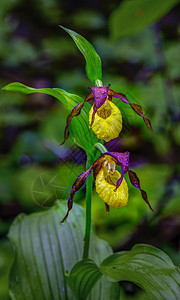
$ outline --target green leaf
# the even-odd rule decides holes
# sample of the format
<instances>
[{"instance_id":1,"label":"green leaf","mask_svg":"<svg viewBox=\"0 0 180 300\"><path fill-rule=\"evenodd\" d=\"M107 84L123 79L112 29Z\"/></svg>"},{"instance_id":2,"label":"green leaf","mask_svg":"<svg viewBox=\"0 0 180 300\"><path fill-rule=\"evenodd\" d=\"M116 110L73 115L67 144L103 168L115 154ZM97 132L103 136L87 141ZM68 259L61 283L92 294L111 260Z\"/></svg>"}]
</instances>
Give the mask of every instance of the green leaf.
<instances>
[{"instance_id":1,"label":"green leaf","mask_svg":"<svg viewBox=\"0 0 180 300\"><path fill-rule=\"evenodd\" d=\"M85 300L89 292L94 285L102 276L101 272L97 266L92 260L88 259L87 260L83 260L79 262L75 265L71 271L70 275L67 278L68 285L69 285L77 300Z\"/></svg>"},{"instance_id":2,"label":"green leaf","mask_svg":"<svg viewBox=\"0 0 180 300\"><path fill-rule=\"evenodd\" d=\"M178 0L171 0L167 1L161 0L152 1L148 0L138 0L134 1L123 1L117 9L111 14L109 24L111 36L114 41L120 38L134 34L146 27L156 22L171 10L175 4L178 3Z\"/></svg>"},{"instance_id":3,"label":"green leaf","mask_svg":"<svg viewBox=\"0 0 180 300\"><path fill-rule=\"evenodd\" d=\"M99 56L96 52L93 46L83 37L74 31L73 31L62 26L59 26L63 29L69 34L72 38L83 55L86 61L86 72L89 79L93 82L94 82L99 79L100 80L102 79L102 75L101 60Z\"/></svg>"},{"instance_id":4,"label":"green leaf","mask_svg":"<svg viewBox=\"0 0 180 300\"><path fill-rule=\"evenodd\" d=\"M85 150L91 152L94 145L98 140L98 139L91 129L89 129L89 113L91 106L87 103L85 103L80 115L74 118L70 126L70 135L73 139L76 144ZM22 92L20 93L29 94L38 92L53 96L65 105L69 111L69 112L79 103L83 101L78 95L72 94L69 93L59 88L41 88L39 89L33 88L17 82L9 84L3 88L4 90ZM64 127L65 129L65 125L64 123Z\"/></svg>"},{"instance_id":5,"label":"green leaf","mask_svg":"<svg viewBox=\"0 0 180 300\"><path fill-rule=\"evenodd\" d=\"M58 223L65 215L67 208L66 202L60 202L52 208L43 212L37 213L27 216L23 214L17 217L10 228L9 237L14 246L15 252L15 259L10 276L10 295L13 300L23 300L25 299L32 300L36 299L41 300L68 300L75 299L70 289L67 284L67 280L65 275L65 271L70 273L71 269L77 262L81 260L83 252L83 242L85 222L85 213L83 208L76 204L73 205L73 208L66 222L62 224ZM87 299L89 300L98 299L119 299L119 289L117 285L108 281L107 279L101 278L93 288ZM93 230L92 233L89 256L99 265L103 258L113 253L111 249L107 243L97 238Z\"/></svg>"},{"instance_id":6,"label":"green leaf","mask_svg":"<svg viewBox=\"0 0 180 300\"><path fill-rule=\"evenodd\" d=\"M178 268L174 266L171 260L165 253L158 249L152 246L148 245L141 245L141 244L133 247L131 251L124 251L110 256L104 260L100 266L100 269L103 275L107 277L113 281L131 281L144 289L150 297L152 299L159 299L157 300L165 299L178 300L180 293L180 273Z\"/></svg>"},{"instance_id":7,"label":"green leaf","mask_svg":"<svg viewBox=\"0 0 180 300\"><path fill-rule=\"evenodd\" d=\"M36 93L37 92L42 93L53 96L54 97L64 104L68 109L72 109L76 104L82 101L82 99L78 96L74 94L71 94L61 89L57 88L41 88L39 89L30 87L18 82L13 82L15 83L11 83L4 87L3 90L14 91L20 92L26 94Z\"/></svg>"}]
</instances>

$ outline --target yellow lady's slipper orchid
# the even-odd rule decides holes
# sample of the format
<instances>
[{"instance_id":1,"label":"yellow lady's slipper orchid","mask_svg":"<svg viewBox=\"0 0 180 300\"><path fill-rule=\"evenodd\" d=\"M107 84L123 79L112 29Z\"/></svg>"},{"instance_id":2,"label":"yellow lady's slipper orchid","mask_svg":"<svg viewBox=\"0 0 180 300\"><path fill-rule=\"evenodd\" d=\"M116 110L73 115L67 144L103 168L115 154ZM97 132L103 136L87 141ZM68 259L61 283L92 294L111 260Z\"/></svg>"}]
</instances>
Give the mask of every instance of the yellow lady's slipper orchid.
<instances>
[{"instance_id":1,"label":"yellow lady's slipper orchid","mask_svg":"<svg viewBox=\"0 0 180 300\"><path fill-rule=\"evenodd\" d=\"M114 152L108 152L101 154L99 158L95 160L93 164L89 169L78 176L72 187L68 201L68 210L65 216L61 222L64 222L72 208L73 202L73 198L75 194L83 185L87 177L91 173L92 169L94 177L96 186L96 190L100 197L105 203L107 213L109 213L109 206L117 209L124 206L128 203L128 187L126 182L124 178L124 173L128 172L131 183L137 188L141 191L142 197L148 205L153 212L153 210L148 200L147 195L145 191L141 189L139 180L135 172L129 170L129 152L122 153ZM116 165L121 166L121 175L116 169Z\"/></svg>"},{"instance_id":2,"label":"yellow lady's slipper orchid","mask_svg":"<svg viewBox=\"0 0 180 300\"><path fill-rule=\"evenodd\" d=\"M99 139L102 139L108 142L112 139L114 139L118 137L122 129L122 116L120 111L117 106L110 101L106 100L107 101L98 108L94 118L94 121L92 125L92 129L93 131ZM92 117L94 109L94 105L93 105L89 113L89 122L91 125L92 119Z\"/></svg>"},{"instance_id":3,"label":"yellow lady's slipper orchid","mask_svg":"<svg viewBox=\"0 0 180 300\"><path fill-rule=\"evenodd\" d=\"M121 184L116 190L116 183L118 179L120 179L121 175L116 169L115 173L111 173L106 176L104 171L103 168L102 168L96 177L95 183L96 187L96 191L101 199L110 206L116 209L117 209L124 206L128 203L128 187L124 177Z\"/></svg>"},{"instance_id":4,"label":"yellow lady's slipper orchid","mask_svg":"<svg viewBox=\"0 0 180 300\"><path fill-rule=\"evenodd\" d=\"M106 141L117 138L122 129L122 117L120 112L116 105L112 104L112 98L115 97L121 99L124 103L129 104L134 111L140 116L142 117L146 125L150 130L153 134L153 132L150 121L144 114L141 106L136 104L130 103L124 94L115 92L109 88L110 85L106 86L100 87L94 87L90 88L91 92L87 95L84 101L76 105L71 112L67 120L67 123L65 129L63 142L60 145L64 144L69 135L69 130L70 124L73 118L79 115L84 105L84 103L89 101L94 100L94 104L90 111L89 118L90 126L99 139L103 139Z\"/></svg>"}]
</instances>

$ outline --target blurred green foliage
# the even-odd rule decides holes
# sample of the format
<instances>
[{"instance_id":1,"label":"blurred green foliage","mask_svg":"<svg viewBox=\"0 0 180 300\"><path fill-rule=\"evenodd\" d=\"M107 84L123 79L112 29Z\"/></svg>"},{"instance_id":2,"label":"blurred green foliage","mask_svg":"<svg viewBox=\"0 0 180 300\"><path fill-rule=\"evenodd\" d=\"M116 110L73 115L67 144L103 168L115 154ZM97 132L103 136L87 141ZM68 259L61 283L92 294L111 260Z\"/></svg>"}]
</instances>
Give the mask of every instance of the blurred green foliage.
<instances>
[{"instance_id":1,"label":"blurred green foliage","mask_svg":"<svg viewBox=\"0 0 180 300\"><path fill-rule=\"evenodd\" d=\"M8 294L8 280L10 268L12 264L13 260L13 251L10 243L9 240L5 239L1 239L0 244L0 299L4 300L8 300L9 299Z\"/></svg>"},{"instance_id":2,"label":"blurred green foliage","mask_svg":"<svg viewBox=\"0 0 180 300\"><path fill-rule=\"evenodd\" d=\"M123 117L123 130L119 138L108 143L106 147L111 151L131 151L131 169L135 170L141 180L141 184L157 214L153 216L140 196L140 192L128 183L130 194L128 206L116 211L112 209L109 217L106 216L103 202L94 191L92 205L92 216L98 235L108 241L115 250L128 249L137 242L154 244L167 252L176 265L180 264L178 258L179 243L178 234L180 227L180 214L178 202L180 197L179 180L180 115L179 102L180 91L179 78L179 29L178 25L180 6L178 5L152 26L112 42L112 26L110 21L119 8L119 1L106 2L96 1L75 3L71 1L45 0L38 1L2 0L0 6L0 88L15 80L36 88L49 87L59 87L84 98L90 92L86 87L91 84L86 77L84 67L84 59L70 38L58 27L59 23L80 33L92 43L102 60L104 84L110 84L113 90L125 93L130 101L140 104L151 121L156 136L151 135L146 128L142 119L135 115L131 108L118 100L113 100L121 110ZM0 135L1 147L0 170L0 233L2 240L0 244L0 257L3 267L0 278L0 299L8 300L7 283L11 254L10 246L4 238L13 219L21 212L29 213L45 209L53 204L57 197L67 198L72 185L79 173L85 169L86 154L69 139L60 149L58 145L62 140L68 111L61 103L44 94L25 95L0 91ZM122 285L122 299L146 299L132 286ZM55 180L44 190L39 183L42 176L47 181L52 176ZM75 200L85 206L83 187L76 195ZM34 195L34 186L41 193L37 200ZM43 194L51 197L48 203L43 203ZM123 32L120 26L116 26L116 36ZM135 26L131 18L126 18L130 27Z\"/></svg>"},{"instance_id":3,"label":"blurred green foliage","mask_svg":"<svg viewBox=\"0 0 180 300\"><path fill-rule=\"evenodd\" d=\"M120 38L134 34L157 21L171 9L179 0L168 0L170 1L157 0L152 2L148 0L137 0L135 1L123 1L120 5L112 14L110 20L110 27L112 38L116 39ZM118 27L121 30L117 30Z\"/></svg>"}]
</instances>

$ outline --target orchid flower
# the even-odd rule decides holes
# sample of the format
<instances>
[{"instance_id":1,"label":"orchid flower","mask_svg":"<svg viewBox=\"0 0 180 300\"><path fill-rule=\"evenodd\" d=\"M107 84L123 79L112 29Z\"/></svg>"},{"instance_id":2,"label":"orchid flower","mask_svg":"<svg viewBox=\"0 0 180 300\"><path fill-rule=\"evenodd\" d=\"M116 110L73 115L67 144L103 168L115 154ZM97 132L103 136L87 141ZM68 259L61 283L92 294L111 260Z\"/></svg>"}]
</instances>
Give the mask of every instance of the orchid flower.
<instances>
[{"instance_id":1,"label":"orchid flower","mask_svg":"<svg viewBox=\"0 0 180 300\"><path fill-rule=\"evenodd\" d=\"M140 105L129 102L124 94L116 92L108 88L110 85L106 86L98 87L96 86L91 88L87 87L92 91L86 96L85 100L74 107L67 120L67 123L65 128L64 139L60 145L64 144L64 143L69 136L69 129L71 121L74 117L79 115L84 105L84 103L94 99L94 104L91 109L89 113L89 118L90 126L98 138L106 141L107 142L113 139L118 137L122 129L122 116L120 111L116 105L112 103L112 97L119 98L125 103L130 105L137 114L142 117L146 125L150 130L153 134L153 132L150 121L143 113L142 107Z\"/></svg>"},{"instance_id":2,"label":"orchid flower","mask_svg":"<svg viewBox=\"0 0 180 300\"><path fill-rule=\"evenodd\" d=\"M106 212L109 213L109 206L117 209L124 206L128 203L128 187L126 182L124 178L124 173L128 172L130 180L133 186L134 186L140 190L142 197L148 205L153 212L153 210L148 200L147 195L145 191L141 189L139 180L135 172L129 169L129 152L122 153L114 152L108 152L101 154L99 158L95 160L92 166L86 171L80 174L74 183L70 192L70 196L68 200L68 210L65 216L61 222L64 222L72 208L73 202L73 198L75 194L83 185L86 179L90 174L93 169L93 175L95 180L96 190L101 199L105 202ZM116 165L119 165L121 168L121 174L116 169Z\"/></svg>"}]
</instances>

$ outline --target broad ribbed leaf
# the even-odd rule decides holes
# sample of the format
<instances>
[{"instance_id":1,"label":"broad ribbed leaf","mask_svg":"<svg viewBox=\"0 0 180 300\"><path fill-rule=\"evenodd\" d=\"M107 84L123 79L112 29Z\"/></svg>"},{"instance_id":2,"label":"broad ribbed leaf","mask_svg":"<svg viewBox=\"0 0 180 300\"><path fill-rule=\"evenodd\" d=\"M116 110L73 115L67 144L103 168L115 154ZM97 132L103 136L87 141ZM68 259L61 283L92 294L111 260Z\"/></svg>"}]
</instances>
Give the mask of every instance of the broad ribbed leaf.
<instances>
[{"instance_id":1,"label":"broad ribbed leaf","mask_svg":"<svg viewBox=\"0 0 180 300\"><path fill-rule=\"evenodd\" d=\"M155 299L178 300L180 293L180 273L178 268L174 266L171 260L165 253L158 249L152 246L148 245L141 245L141 244L133 247L131 251L124 251L110 256L104 260L100 266L100 269L103 275L107 277L113 281L131 281L144 289L151 299Z\"/></svg>"},{"instance_id":2,"label":"broad ribbed leaf","mask_svg":"<svg viewBox=\"0 0 180 300\"><path fill-rule=\"evenodd\" d=\"M102 276L102 274L97 266L92 260L88 259L87 260L81 261L76 264L71 271L70 275L67 278L68 285L72 288L71 289L77 300L85 300L87 296L91 289L94 285Z\"/></svg>"},{"instance_id":3,"label":"broad ribbed leaf","mask_svg":"<svg viewBox=\"0 0 180 300\"><path fill-rule=\"evenodd\" d=\"M169 1L159 0L154 1L146 0L137 0L133 1L124 1L120 4L119 8L116 8L114 12L111 14L110 19L109 25L111 36L114 41L122 37L128 36L136 33L146 27L156 22L166 14L167 14L172 7L179 1L177 0L167 0Z\"/></svg>"},{"instance_id":4,"label":"broad ribbed leaf","mask_svg":"<svg viewBox=\"0 0 180 300\"><path fill-rule=\"evenodd\" d=\"M91 150L93 146L98 140L96 136L93 132L93 131L89 129L89 111L91 107L88 103L85 103L85 104L79 116L75 117L72 121L70 127L70 135L73 139L75 143L79 145L82 148L87 151L91 151ZM26 85L16 82L8 85L3 88L4 90L21 92L25 94L29 94L38 92L53 96L65 105L69 111L69 112L79 103L83 101L78 95L72 94L69 93L61 89L57 88L42 88L38 89L26 86ZM64 127L65 129L65 125L64 123Z\"/></svg>"},{"instance_id":5,"label":"broad ribbed leaf","mask_svg":"<svg viewBox=\"0 0 180 300\"><path fill-rule=\"evenodd\" d=\"M66 202L61 202L54 207L44 212L37 213L27 216L23 214L17 217L10 228L9 237L13 244L15 249L15 260L11 271L10 280L10 295L13 300L50 300L68 300L75 299L70 289L67 285L65 271L70 272L73 266L82 259L83 249L84 224L85 216L84 210L79 205L75 204L66 222L62 224L59 223L66 213L67 207ZM93 288L87 299L89 300L100 299L118 299L119 291L117 284L112 283L102 277ZM113 253L107 243L97 238L93 231L90 244L90 258L94 260L97 265L106 257Z\"/></svg>"},{"instance_id":6,"label":"broad ribbed leaf","mask_svg":"<svg viewBox=\"0 0 180 300\"><path fill-rule=\"evenodd\" d=\"M62 26L59 26L63 29L69 34L72 38L83 55L86 61L86 72L89 79L93 82L94 82L98 79L100 80L102 79L102 75L101 60L99 56L96 52L93 46L83 37L74 31L73 31Z\"/></svg>"}]
</instances>

